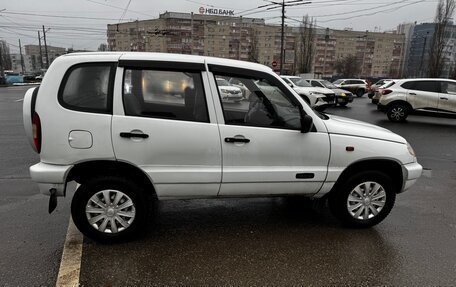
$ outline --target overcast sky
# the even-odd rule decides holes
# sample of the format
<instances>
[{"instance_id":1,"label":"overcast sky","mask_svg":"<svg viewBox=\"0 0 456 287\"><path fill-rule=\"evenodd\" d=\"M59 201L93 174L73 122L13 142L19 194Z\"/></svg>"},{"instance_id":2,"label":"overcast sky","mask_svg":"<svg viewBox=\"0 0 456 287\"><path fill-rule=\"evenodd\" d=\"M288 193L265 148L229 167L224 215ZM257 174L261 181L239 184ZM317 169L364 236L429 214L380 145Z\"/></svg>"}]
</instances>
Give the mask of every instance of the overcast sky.
<instances>
[{"instance_id":1,"label":"overcast sky","mask_svg":"<svg viewBox=\"0 0 456 287\"><path fill-rule=\"evenodd\" d=\"M50 28L46 34L48 45L94 50L102 43L106 43L106 24L122 21L157 18L159 14L168 11L198 13L199 7L227 9L234 10L235 15L242 15L246 17L264 18L270 24L280 24L280 9L265 10L269 7L254 9L269 2L261 0L248 1L244 0L217 1L201 0L168 0L162 1L146 0L10 0L4 0L0 5L0 39L6 40L10 45L10 49L14 52L18 51L18 38L24 44L38 44L38 37L37 32L44 24L46 29ZM288 7L285 14L290 18L299 19L306 14L315 18L319 26L338 29L351 28L355 30L388 31L395 29L398 24L406 22L429 22L433 20L438 0L312 0L310 4L298 6ZM289 19L287 25L300 25L297 21ZM128 10L124 10L129 3Z\"/></svg>"}]
</instances>

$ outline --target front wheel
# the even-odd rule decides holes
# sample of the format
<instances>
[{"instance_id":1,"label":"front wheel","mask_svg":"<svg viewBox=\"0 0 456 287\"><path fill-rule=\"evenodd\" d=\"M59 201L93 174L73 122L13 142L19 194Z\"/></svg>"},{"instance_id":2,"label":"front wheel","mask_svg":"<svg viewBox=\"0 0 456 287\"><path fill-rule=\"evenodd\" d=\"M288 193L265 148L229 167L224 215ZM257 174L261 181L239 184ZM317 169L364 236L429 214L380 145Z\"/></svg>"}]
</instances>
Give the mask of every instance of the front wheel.
<instances>
[{"instance_id":1,"label":"front wheel","mask_svg":"<svg viewBox=\"0 0 456 287\"><path fill-rule=\"evenodd\" d=\"M366 171L353 176L329 197L329 205L332 212L344 225L357 228L364 228L374 226L383 220L390 212L395 202L396 193L393 187L391 178L382 172L370 171Z\"/></svg>"},{"instance_id":2,"label":"front wheel","mask_svg":"<svg viewBox=\"0 0 456 287\"><path fill-rule=\"evenodd\" d=\"M127 240L132 238L142 231L146 221L147 213L147 200L141 187L130 181L116 177L110 176L102 176L90 180L81 185L76 192L73 198L71 206L72 217L75 224L84 235L96 241L105 243L110 242L115 242Z\"/></svg>"},{"instance_id":3,"label":"front wheel","mask_svg":"<svg viewBox=\"0 0 456 287\"><path fill-rule=\"evenodd\" d=\"M344 107L348 105L348 101L344 101L346 102L339 102L339 106Z\"/></svg>"}]
</instances>

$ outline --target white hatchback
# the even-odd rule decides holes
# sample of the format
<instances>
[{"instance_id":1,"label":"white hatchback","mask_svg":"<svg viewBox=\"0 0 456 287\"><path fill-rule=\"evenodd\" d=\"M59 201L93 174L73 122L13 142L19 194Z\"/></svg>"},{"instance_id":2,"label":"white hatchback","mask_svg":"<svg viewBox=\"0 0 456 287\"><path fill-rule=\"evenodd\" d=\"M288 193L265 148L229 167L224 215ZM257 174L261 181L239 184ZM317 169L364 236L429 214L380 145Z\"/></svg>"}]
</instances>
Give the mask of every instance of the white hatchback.
<instances>
[{"instance_id":1,"label":"white hatchback","mask_svg":"<svg viewBox=\"0 0 456 287\"><path fill-rule=\"evenodd\" d=\"M52 63L39 88L32 88L25 95L23 109L25 130L35 151L40 154L40 162L30 167L31 177L38 185L41 192L50 196L49 212L54 210L58 196L72 195L71 213L76 226L87 236L99 241L118 241L133 237L142 230L155 200L206 198L301 195L316 198L328 199L332 211L346 226L367 227L377 224L387 216L394 205L396 194L410 188L421 175L422 167L418 164L413 150L404 138L385 129L361 122L314 112L301 97L268 67L252 63L209 57L155 53L107 52L103 53L78 53L61 56ZM248 90L248 101L232 104L223 102L217 78L231 78Z\"/></svg>"}]
</instances>

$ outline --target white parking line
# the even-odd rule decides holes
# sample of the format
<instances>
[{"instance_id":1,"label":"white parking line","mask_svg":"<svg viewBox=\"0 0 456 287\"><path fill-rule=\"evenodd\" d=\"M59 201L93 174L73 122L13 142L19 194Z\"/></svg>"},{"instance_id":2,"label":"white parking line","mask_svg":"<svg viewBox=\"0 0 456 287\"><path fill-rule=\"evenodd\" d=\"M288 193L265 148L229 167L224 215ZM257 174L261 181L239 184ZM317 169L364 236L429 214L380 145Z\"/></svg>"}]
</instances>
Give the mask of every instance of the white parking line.
<instances>
[{"instance_id":1,"label":"white parking line","mask_svg":"<svg viewBox=\"0 0 456 287\"><path fill-rule=\"evenodd\" d=\"M70 219L63 252L59 271L56 284L56 287L71 286L79 286L79 280L81 264L82 250L83 240L83 236L76 227L73 222L73 221L70 215Z\"/></svg>"}]
</instances>

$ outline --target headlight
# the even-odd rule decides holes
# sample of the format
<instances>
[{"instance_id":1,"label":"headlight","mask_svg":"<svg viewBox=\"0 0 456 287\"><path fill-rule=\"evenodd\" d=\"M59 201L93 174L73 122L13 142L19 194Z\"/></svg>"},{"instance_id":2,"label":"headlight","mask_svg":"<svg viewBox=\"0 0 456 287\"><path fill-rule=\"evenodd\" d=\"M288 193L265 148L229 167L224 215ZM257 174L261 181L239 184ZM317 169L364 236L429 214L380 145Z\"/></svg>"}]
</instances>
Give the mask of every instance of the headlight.
<instances>
[{"instance_id":1,"label":"headlight","mask_svg":"<svg viewBox=\"0 0 456 287\"><path fill-rule=\"evenodd\" d=\"M341 96L346 96L346 93L342 93Z\"/></svg>"},{"instance_id":2,"label":"headlight","mask_svg":"<svg viewBox=\"0 0 456 287\"><path fill-rule=\"evenodd\" d=\"M411 145L407 142L407 148L410 154L414 157L416 157L415 151L414 150Z\"/></svg>"},{"instance_id":3,"label":"headlight","mask_svg":"<svg viewBox=\"0 0 456 287\"><path fill-rule=\"evenodd\" d=\"M224 93L228 93L229 91L225 89L221 89L221 92Z\"/></svg>"}]
</instances>

